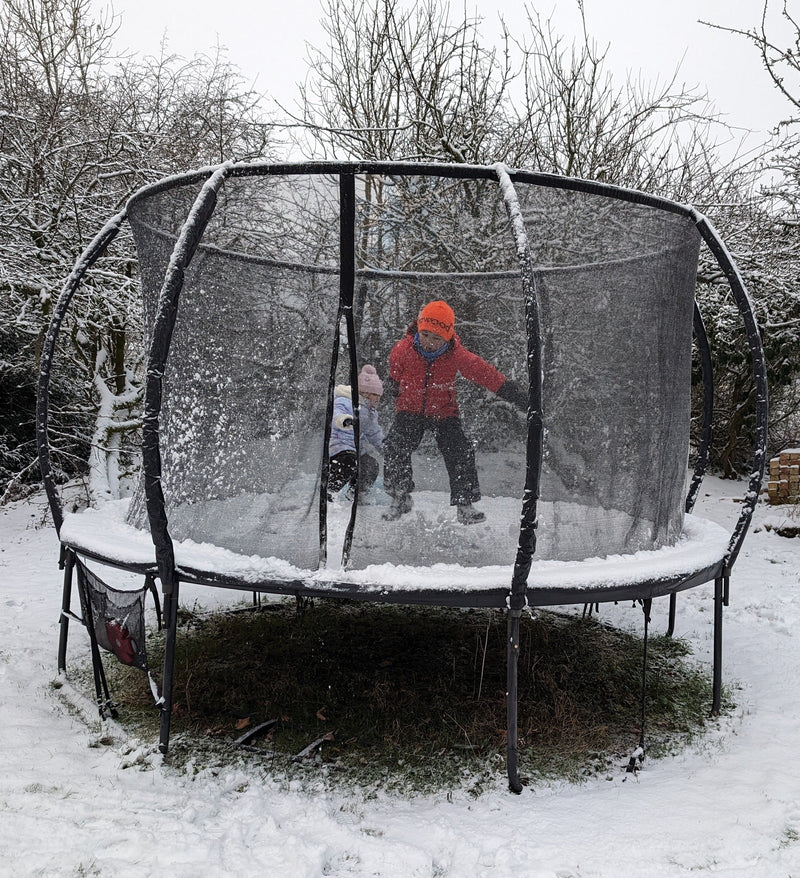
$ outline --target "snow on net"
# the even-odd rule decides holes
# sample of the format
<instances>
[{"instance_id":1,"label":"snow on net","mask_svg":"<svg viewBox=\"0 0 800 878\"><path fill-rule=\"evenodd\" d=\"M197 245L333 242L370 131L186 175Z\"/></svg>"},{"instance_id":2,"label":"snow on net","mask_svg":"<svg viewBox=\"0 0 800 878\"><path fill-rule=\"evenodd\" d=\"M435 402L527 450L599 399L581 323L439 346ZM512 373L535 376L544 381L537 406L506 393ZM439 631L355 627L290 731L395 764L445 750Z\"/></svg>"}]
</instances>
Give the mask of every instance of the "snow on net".
<instances>
[{"instance_id":1,"label":"snow on net","mask_svg":"<svg viewBox=\"0 0 800 878\"><path fill-rule=\"evenodd\" d=\"M347 338L336 348L339 307L339 211L337 178L297 176L229 179L186 276L165 376L161 431L162 479L170 531L175 540L209 544L241 555L278 559L304 571L317 569L320 555L320 493L331 364L337 355L336 383L349 382ZM516 184L532 255L541 322L545 441L536 557L561 561L632 554L671 546L681 538L689 437L692 313L699 235L687 217L592 194ZM371 362L386 381L388 354L427 301L444 298L454 309L460 341L527 390L528 349L523 292L513 237L497 183L418 177L360 179L357 187L355 321L358 366ZM383 519L389 499L380 477L357 510L349 568L356 570L383 564L482 567L511 564L517 548L527 452L526 416L482 388L460 380L455 387L464 427L474 446L486 522L467 526L458 523L441 454L428 434L414 457L414 509L395 522ZM200 184L173 187L135 200L129 213L139 255L146 319L150 324L175 240ZM350 503L337 497L327 506L330 566L336 566ZM145 529L148 520L141 488L131 501L128 522ZM384 431L392 424L393 404L388 392L379 406Z\"/></svg>"}]
</instances>

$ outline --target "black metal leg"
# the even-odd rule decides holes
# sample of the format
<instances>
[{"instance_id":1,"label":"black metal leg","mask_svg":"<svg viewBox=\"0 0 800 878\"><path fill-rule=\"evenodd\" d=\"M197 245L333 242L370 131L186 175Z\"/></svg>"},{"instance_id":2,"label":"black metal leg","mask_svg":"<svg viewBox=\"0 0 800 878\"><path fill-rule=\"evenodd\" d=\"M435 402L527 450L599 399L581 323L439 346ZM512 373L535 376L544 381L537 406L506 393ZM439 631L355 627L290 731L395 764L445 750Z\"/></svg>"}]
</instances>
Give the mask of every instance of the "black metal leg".
<instances>
[{"instance_id":1,"label":"black metal leg","mask_svg":"<svg viewBox=\"0 0 800 878\"><path fill-rule=\"evenodd\" d=\"M66 672L66 658L69 624L69 615L71 607L71 599L74 565L74 553L68 549L65 554L61 612L58 652L58 672Z\"/></svg>"},{"instance_id":2,"label":"black metal leg","mask_svg":"<svg viewBox=\"0 0 800 878\"><path fill-rule=\"evenodd\" d=\"M648 651L649 625L651 618L652 599L644 599L642 604L644 623L641 687L640 722L640 731L639 746L630 759L627 768L627 772L635 772L639 763L644 759L645 751L645 739L647 695Z\"/></svg>"},{"instance_id":3,"label":"black metal leg","mask_svg":"<svg viewBox=\"0 0 800 878\"><path fill-rule=\"evenodd\" d=\"M718 577L715 581L714 594L714 629L713 652L713 690L711 715L716 716L720 713L721 702L722 654L722 620L725 597L722 577Z\"/></svg>"},{"instance_id":4,"label":"black metal leg","mask_svg":"<svg viewBox=\"0 0 800 878\"><path fill-rule=\"evenodd\" d=\"M651 620L652 599L645 599L642 604L644 619L643 652L642 663L642 672L641 691L642 695L641 706L641 721L640 744L641 749L644 751L647 696L648 649L649 624Z\"/></svg>"},{"instance_id":5,"label":"black metal leg","mask_svg":"<svg viewBox=\"0 0 800 878\"><path fill-rule=\"evenodd\" d=\"M521 610L509 610L508 621L507 668L507 770L510 790L517 794L521 793L522 787L518 777L517 766L517 742L518 735L517 722L518 700L518 670L519 636Z\"/></svg>"},{"instance_id":6,"label":"black metal leg","mask_svg":"<svg viewBox=\"0 0 800 878\"><path fill-rule=\"evenodd\" d=\"M676 610L677 596L675 592L672 592L669 597L669 608L668 627L665 635L671 637L674 632L676 616Z\"/></svg>"},{"instance_id":7,"label":"black metal leg","mask_svg":"<svg viewBox=\"0 0 800 878\"><path fill-rule=\"evenodd\" d=\"M163 754L168 753L172 705L175 653L177 634L177 617L179 588L178 581L174 580L172 593L164 597L164 612L166 628L166 639L162 680L159 751Z\"/></svg>"}]
</instances>

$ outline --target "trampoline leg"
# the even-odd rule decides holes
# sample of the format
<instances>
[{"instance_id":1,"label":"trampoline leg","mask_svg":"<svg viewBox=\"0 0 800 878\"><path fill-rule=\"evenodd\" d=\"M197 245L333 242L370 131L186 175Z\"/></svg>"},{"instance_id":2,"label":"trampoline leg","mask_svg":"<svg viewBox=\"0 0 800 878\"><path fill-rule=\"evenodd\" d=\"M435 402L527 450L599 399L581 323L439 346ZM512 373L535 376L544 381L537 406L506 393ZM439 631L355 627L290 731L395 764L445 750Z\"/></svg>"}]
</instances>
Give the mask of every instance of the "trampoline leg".
<instances>
[{"instance_id":1,"label":"trampoline leg","mask_svg":"<svg viewBox=\"0 0 800 878\"><path fill-rule=\"evenodd\" d=\"M66 671L66 657L69 623L69 614L71 606L71 596L73 580L74 556L73 551L67 550L65 554L61 612L57 663L59 673Z\"/></svg>"},{"instance_id":2,"label":"trampoline leg","mask_svg":"<svg viewBox=\"0 0 800 878\"><path fill-rule=\"evenodd\" d=\"M675 626L676 614L677 594L674 592L669 595L669 606L668 627L666 632L666 636L670 637L673 635Z\"/></svg>"},{"instance_id":3,"label":"trampoline leg","mask_svg":"<svg viewBox=\"0 0 800 878\"><path fill-rule=\"evenodd\" d=\"M652 598L642 600L642 606L644 618L643 650L642 659L641 692L640 719L640 735L638 748L630 758L627 768L627 772L632 773L637 770L637 766L645 757L645 740L647 693L648 649L649 627L651 619Z\"/></svg>"},{"instance_id":4,"label":"trampoline leg","mask_svg":"<svg viewBox=\"0 0 800 878\"><path fill-rule=\"evenodd\" d=\"M508 616L507 673L507 771L510 791L519 794L522 790L517 771L517 740L518 734L517 723L518 701L518 670L519 636L521 611L511 609Z\"/></svg>"},{"instance_id":5,"label":"trampoline leg","mask_svg":"<svg viewBox=\"0 0 800 878\"><path fill-rule=\"evenodd\" d=\"M712 716L718 716L721 705L722 652L722 622L724 598L723 578L718 576L715 580L714 593L714 620L713 653L713 673L712 706L711 712Z\"/></svg>"},{"instance_id":6,"label":"trampoline leg","mask_svg":"<svg viewBox=\"0 0 800 878\"><path fill-rule=\"evenodd\" d=\"M162 683L159 750L163 754L168 753L172 704L175 654L177 632L177 618L179 585L176 579L171 594L165 595L164 604L164 611L166 631L166 639Z\"/></svg>"}]
</instances>

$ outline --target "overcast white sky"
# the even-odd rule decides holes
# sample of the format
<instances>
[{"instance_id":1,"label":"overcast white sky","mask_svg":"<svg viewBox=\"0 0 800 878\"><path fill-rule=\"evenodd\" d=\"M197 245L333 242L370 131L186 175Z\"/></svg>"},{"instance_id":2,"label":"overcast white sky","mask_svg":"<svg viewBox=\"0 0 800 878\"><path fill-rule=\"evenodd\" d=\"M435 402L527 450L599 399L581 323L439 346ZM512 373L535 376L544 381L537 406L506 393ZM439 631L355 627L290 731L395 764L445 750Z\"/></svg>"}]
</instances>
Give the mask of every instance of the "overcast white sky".
<instances>
[{"instance_id":1,"label":"overcast white sky","mask_svg":"<svg viewBox=\"0 0 800 878\"><path fill-rule=\"evenodd\" d=\"M698 20L712 21L724 26L746 28L759 24L762 0L620 0L584 0L589 31L601 47L608 45L610 70L621 83L628 71L649 80L668 78L680 64L680 80L691 86L701 86L731 123L766 133L788 110L785 100L776 93L761 68L754 48L742 38L701 25ZM218 42L228 49L228 56L250 80L256 79L258 89L290 104L296 94L296 83L305 77L306 44L325 45L325 35L320 25L320 0L241 0L228 4L206 0L115 0L114 9L122 17L117 45L140 52L155 53L165 34L171 51L186 56L211 50ZM524 26L523 0L466 0L466 7L485 20L483 31L489 41L498 33L497 14L502 14L510 26ZM568 37L578 32L579 18L575 0L537 4L543 15L551 14L557 30ZM791 7L800 0L788 0ZM451 7L460 8L458 0Z\"/></svg>"}]
</instances>

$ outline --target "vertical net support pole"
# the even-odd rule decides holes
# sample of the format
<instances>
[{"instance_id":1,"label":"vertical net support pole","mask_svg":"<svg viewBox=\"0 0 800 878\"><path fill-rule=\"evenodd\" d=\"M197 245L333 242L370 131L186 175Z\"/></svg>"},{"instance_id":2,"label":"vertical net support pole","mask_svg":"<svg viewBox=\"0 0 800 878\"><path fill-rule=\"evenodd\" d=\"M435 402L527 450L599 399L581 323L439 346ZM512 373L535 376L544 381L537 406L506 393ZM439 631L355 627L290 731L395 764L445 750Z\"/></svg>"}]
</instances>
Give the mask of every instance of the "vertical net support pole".
<instances>
[{"instance_id":1,"label":"vertical net support pole","mask_svg":"<svg viewBox=\"0 0 800 878\"><path fill-rule=\"evenodd\" d=\"M527 234L517 196L509 170L499 163L495 169L514 237L516 253L520 264L523 296L525 305L529 389L528 404L528 426L526 456L526 482L522 508L519 540L508 603L507 668L507 771L510 790L518 795L522 790L517 768L518 746L518 666L520 618L527 603L526 595L527 580L536 546L537 502L539 497L543 449L542 384L541 341L539 307L533 273L533 266Z\"/></svg>"},{"instance_id":2,"label":"vertical net support pole","mask_svg":"<svg viewBox=\"0 0 800 878\"><path fill-rule=\"evenodd\" d=\"M109 220L78 259L58 298L43 345L37 389L36 422L37 451L40 471L56 531L59 535L63 522L63 510L52 466L48 435L49 403L49 390L58 337L73 298L83 278L95 262L101 257L118 233L127 215L123 210ZM72 585L75 561L75 554L62 545L60 562L64 569L57 666L60 673L65 672Z\"/></svg>"},{"instance_id":3,"label":"vertical net support pole","mask_svg":"<svg viewBox=\"0 0 800 878\"><path fill-rule=\"evenodd\" d=\"M703 390L702 424L697 458L685 503L684 512L692 513L708 464L711 444L714 404L714 386L712 357L708 337L700 310L696 301L694 305L693 324L694 334L697 347ZM676 613L677 594L673 592L669 599L669 617L666 635L671 637L674 633Z\"/></svg>"},{"instance_id":4,"label":"vertical net support pole","mask_svg":"<svg viewBox=\"0 0 800 878\"><path fill-rule=\"evenodd\" d=\"M319 529L319 566L324 567L327 561L327 546L328 542L327 521L327 497L329 492L330 468L329 446L332 427L332 414L334 402L334 390L340 340L341 304L337 313L331 356L327 394L325 427L323 433L321 477L320 484L318 509Z\"/></svg>"},{"instance_id":5,"label":"vertical net support pole","mask_svg":"<svg viewBox=\"0 0 800 878\"><path fill-rule=\"evenodd\" d=\"M178 306L186 272L216 206L218 193L233 163L227 162L213 170L201 188L176 240L159 296L147 369L142 449L146 506L164 600L164 612L166 623L166 641L160 707L160 732L159 749L162 754L167 754L172 708L172 688L177 631L178 577L175 565L174 548L169 532L162 482L162 468L160 448L160 415L163 399L163 379L177 317Z\"/></svg>"},{"instance_id":6,"label":"vertical net support pole","mask_svg":"<svg viewBox=\"0 0 800 878\"><path fill-rule=\"evenodd\" d=\"M109 220L77 260L69 277L65 283L54 309L42 349L37 390L36 429L38 460L56 531L60 533L63 520L63 512L61 502L52 468L48 436L49 398L49 385L58 336L72 300L84 276L115 238L127 215L123 210Z\"/></svg>"},{"instance_id":7,"label":"vertical net support pole","mask_svg":"<svg viewBox=\"0 0 800 878\"><path fill-rule=\"evenodd\" d=\"M74 551L67 549L64 553L64 561L63 566L64 570L62 595L61 614L59 623L58 668L59 673L66 673L66 657L69 626L69 616L71 608L71 599L75 558Z\"/></svg>"},{"instance_id":8,"label":"vertical net support pole","mask_svg":"<svg viewBox=\"0 0 800 878\"><path fill-rule=\"evenodd\" d=\"M360 469L360 429L358 383L358 366L354 317L354 302L356 259L355 248L355 178L353 173L342 173L340 177L340 308L345 320L346 334L349 351L349 371L352 400L354 439L356 450L356 458L355 493L345 534L342 551L342 568L347 566L351 549L359 497Z\"/></svg>"},{"instance_id":9,"label":"vertical net support pole","mask_svg":"<svg viewBox=\"0 0 800 878\"><path fill-rule=\"evenodd\" d=\"M341 320L345 320L345 332L349 349L349 370L352 393L355 444L359 447L359 426L357 380L357 360L354 324L355 248L355 174L342 172L339 178L340 212L340 232L339 303L332 351L327 398L326 419L323 441L322 471L319 505L319 517L320 565L324 566L327 561L327 498L330 475L330 460L328 454L341 333ZM341 565L345 567L349 558L355 519L355 513L358 497L358 468L356 474L356 493L343 543Z\"/></svg>"}]
</instances>

